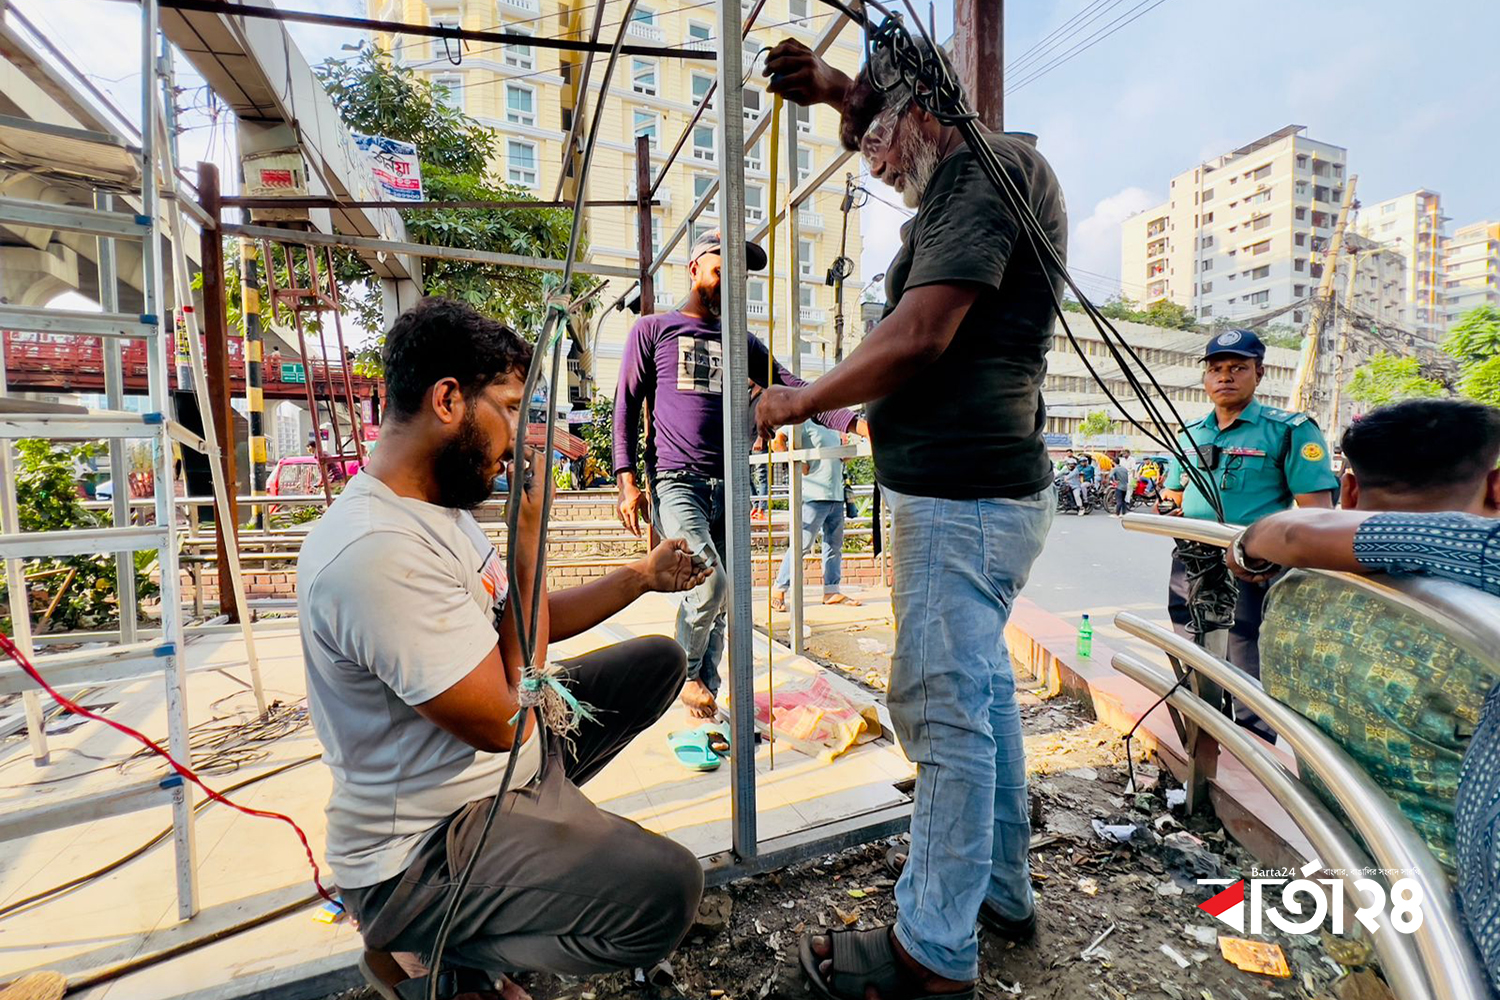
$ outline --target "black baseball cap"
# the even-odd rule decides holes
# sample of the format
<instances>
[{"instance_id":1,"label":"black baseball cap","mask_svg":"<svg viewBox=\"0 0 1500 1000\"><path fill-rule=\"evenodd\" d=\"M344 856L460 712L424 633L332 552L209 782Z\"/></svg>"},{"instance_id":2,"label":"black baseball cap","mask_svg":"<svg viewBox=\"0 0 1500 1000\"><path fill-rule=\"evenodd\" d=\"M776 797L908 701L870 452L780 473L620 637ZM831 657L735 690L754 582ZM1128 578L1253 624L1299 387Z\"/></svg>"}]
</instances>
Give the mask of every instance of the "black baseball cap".
<instances>
[{"instance_id":1,"label":"black baseball cap","mask_svg":"<svg viewBox=\"0 0 1500 1000\"><path fill-rule=\"evenodd\" d=\"M689 257L690 263L708 253L721 254L721 234L719 229L712 229L702 234L693 244ZM754 242L745 241L747 270L754 271L764 270L768 262L767 252Z\"/></svg>"},{"instance_id":2,"label":"black baseball cap","mask_svg":"<svg viewBox=\"0 0 1500 1000\"><path fill-rule=\"evenodd\" d=\"M1218 355L1233 355L1262 360L1266 354L1266 347L1255 332L1249 329L1242 328L1226 331L1217 335L1209 341L1202 356L1202 361Z\"/></svg>"}]
</instances>

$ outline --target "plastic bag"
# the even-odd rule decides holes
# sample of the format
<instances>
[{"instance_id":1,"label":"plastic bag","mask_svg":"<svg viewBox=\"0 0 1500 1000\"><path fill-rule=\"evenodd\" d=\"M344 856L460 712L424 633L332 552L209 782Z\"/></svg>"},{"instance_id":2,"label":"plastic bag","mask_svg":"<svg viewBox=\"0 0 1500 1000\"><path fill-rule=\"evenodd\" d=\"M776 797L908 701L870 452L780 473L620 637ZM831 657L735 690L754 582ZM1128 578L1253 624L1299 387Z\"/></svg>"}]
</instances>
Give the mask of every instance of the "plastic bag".
<instances>
[{"instance_id":1,"label":"plastic bag","mask_svg":"<svg viewBox=\"0 0 1500 1000\"><path fill-rule=\"evenodd\" d=\"M777 688L774 693L774 739L788 743L808 756L834 758L856 744L876 739L881 733L879 715L873 702L854 700L834 688L826 677L820 677ZM756 727L764 732L770 723L771 697L766 691L755 694Z\"/></svg>"}]
</instances>

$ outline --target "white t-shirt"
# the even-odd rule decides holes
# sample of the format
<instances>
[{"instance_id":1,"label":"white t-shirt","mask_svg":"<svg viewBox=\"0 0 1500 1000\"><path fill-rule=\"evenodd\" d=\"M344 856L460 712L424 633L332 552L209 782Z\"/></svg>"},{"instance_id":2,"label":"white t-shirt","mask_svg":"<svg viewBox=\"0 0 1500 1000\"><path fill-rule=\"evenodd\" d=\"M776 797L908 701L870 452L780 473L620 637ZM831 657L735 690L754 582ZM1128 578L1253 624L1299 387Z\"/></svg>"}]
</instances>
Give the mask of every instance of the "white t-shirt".
<instances>
[{"instance_id":1,"label":"white t-shirt","mask_svg":"<svg viewBox=\"0 0 1500 1000\"><path fill-rule=\"evenodd\" d=\"M508 588L502 560L470 513L399 496L373 476L363 472L353 479L306 538L298 560L298 602L311 717L335 781L327 809L327 859L341 888L372 886L401 872L428 833L465 804L497 793L509 754L480 752L418 715L412 707L430 701L470 673L495 647ZM521 749L511 787L520 787L536 776L540 762L539 741L531 738Z\"/></svg>"}]
</instances>

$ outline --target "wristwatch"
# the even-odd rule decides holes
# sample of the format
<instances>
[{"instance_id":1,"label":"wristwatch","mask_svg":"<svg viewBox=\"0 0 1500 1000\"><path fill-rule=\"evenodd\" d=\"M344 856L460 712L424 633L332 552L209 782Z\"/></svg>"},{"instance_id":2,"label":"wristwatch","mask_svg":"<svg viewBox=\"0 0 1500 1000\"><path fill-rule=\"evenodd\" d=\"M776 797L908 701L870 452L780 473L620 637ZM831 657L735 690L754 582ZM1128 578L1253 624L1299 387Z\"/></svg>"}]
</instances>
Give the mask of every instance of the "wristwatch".
<instances>
[{"instance_id":1,"label":"wristwatch","mask_svg":"<svg viewBox=\"0 0 1500 1000\"><path fill-rule=\"evenodd\" d=\"M1269 573L1278 568L1276 564L1265 560L1252 560L1247 557L1244 548L1244 540L1248 532L1248 528L1237 535L1232 544L1232 550L1235 560L1243 569L1252 574L1259 575Z\"/></svg>"}]
</instances>

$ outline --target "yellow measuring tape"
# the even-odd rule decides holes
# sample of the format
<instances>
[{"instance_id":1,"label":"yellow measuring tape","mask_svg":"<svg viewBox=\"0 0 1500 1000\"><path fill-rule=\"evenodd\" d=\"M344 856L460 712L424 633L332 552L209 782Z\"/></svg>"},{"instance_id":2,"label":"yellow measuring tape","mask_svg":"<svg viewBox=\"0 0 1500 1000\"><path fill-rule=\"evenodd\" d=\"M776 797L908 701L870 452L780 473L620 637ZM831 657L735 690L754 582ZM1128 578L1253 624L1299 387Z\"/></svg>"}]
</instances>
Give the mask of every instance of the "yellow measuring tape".
<instances>
[{"instance_id":1,"label":"yellow measuring tape","mask_svg":"<svg viewBox=\"0 0 1500 1000\"><path fill-rule=\"evenodd\" d=\"M782 95L774 95L770 130L769 239L768 324L767 353L768 359L767 388L775 384L774 345L776 306L777 214L778 172L780 148L779 136L783 107ZM773 452L772 441L766 443L767 467L767 494L766 499L768 603L767 632L768 666L768 728L770 769L774 769L775 740L774 735L774 630L773 626L775 565L774 558L774 515L772 499L774 479L774 463L770 461ZM800 513L789 510L789 532L799 535ZM800 536L791 540L790 544L800 544Z\"/></svg>"}]
</instances>

